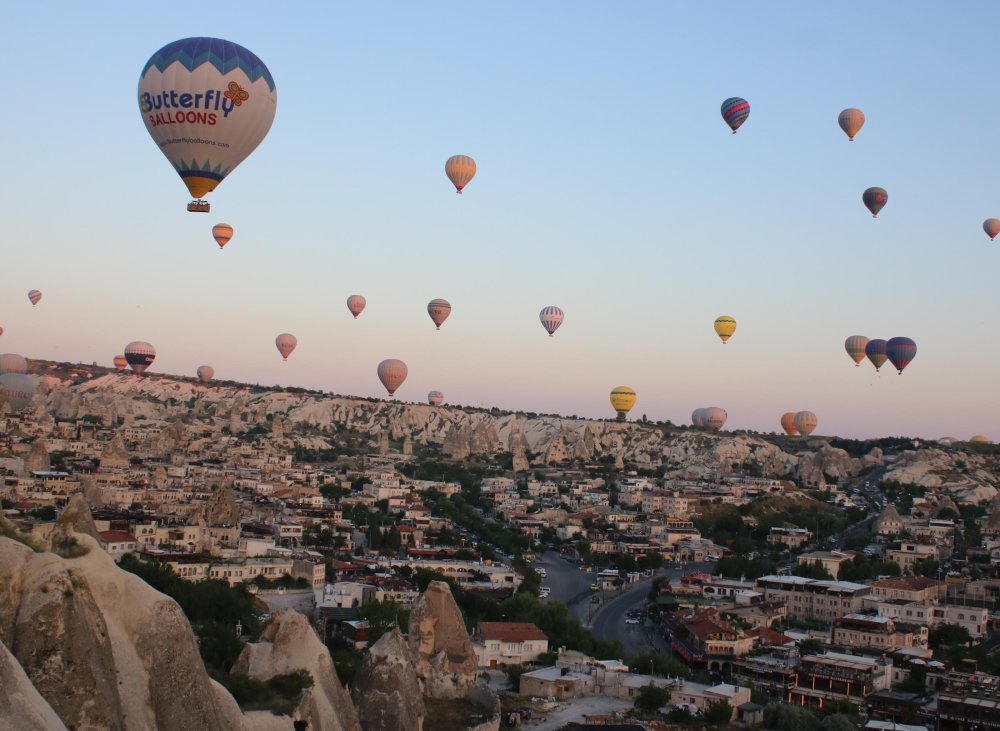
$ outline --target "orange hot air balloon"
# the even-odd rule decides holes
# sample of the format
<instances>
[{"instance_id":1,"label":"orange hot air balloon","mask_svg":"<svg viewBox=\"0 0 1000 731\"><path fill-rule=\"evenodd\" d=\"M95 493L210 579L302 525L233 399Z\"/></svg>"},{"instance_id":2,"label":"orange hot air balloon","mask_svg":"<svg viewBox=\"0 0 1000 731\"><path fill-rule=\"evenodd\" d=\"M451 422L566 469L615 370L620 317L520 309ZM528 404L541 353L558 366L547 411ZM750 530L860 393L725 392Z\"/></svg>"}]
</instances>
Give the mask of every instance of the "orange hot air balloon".
<instances>
[{"instance_id":1,"label":"orange hot air balloon","mask_svg":"<svg viewBox=\"0 0 1000 731\"><path fill-rule=\"evenodd\" d=\"M798 430L795 424L795 412L786 412L781 416L780 423L787 435L794 436L798 434Z\"/></svg>"},{"instance_id":2,"label":"orange hot air balloon","mask_svg":"<svg viewBox=\"0 0 1000 731\"><path fill-rule=\"evenodd\" d=\"M464 188L472 179L476 173L477 168L474 160L470 157L463 155L456 155L451 157L446 161L445 170L447 175L451 182L455 185L457 193L461 194Z\"/></svg>"},{"instance_id":3,"label":"orange hot air balloon","mask_svg":"<svg viewBox=\"0 0 1000 731\"><path fill-rule=\"evenodd\" d=\"M403 361L396 359L385 359L377 366L377 375L390 396L394 395L395 391L400 387L405 380L408 374L408 370L406 365Z\"/></svg>"},{"instance_id":4,"label":"orange hot air balloon","mask_svg":"<svg viewBox=\"0 0 1000 731\"><path fill-rule=\"evenodd\" d=\"M838 117L838 123L841 128L849 137L849 141L853 141L855 136L864 124L865 120L864 114L860 109L854 108L849 108L842 111Z\"/></svg>"},{"instance_id":5,"label":"orange hot air balloon","mask_svg":"<svg viewBox=\"0 0 1000 731\"><path fill-rule=\"evenodd\" d=\"M198 381L203 384L211 380L214 376L214 368L208 365L203 365L198 367L196 373Z\"/></svg>"},{"instance_id":6,"label":"orange hot air balloon","mask_svg":"<svg viewBox=\"0 0 1000 731\"><path fill-rule=\"evenodd\" d=\"M435 299L427 304L428 313L436 327L439 331L441 325L449 316L451 312L451 305L447 300L441 299Z\"/></svg>"},{"instance_id":7,"label":"orange hot air balloon","mask_svg":"<svg viewBox=\"0 0 1000 731\"><path fill-rule=\"evenodd\" d=\"M114 357L113 363L117 371L121 372L125 370L128 366L128 361L123 354L119 354Z\"/></svg>"},{"instance_id":8,"label":"orange hot air balloon","mask_svg":"<svg viewBox=\"0 0 1000 731\"><path fill-rule=\"evenodd\" d=\"M360 295L351 295L347 300L347 306L355 320L362 313L366 306L366 298Z\"/></svg>"},{"instance_id":9,"label":"orange hot air balloon","mask_svg":"<svg viewBox=\"0 0 1000 731\"><path fill-rule=\"evenodd\" d=\"M703 427L715 431L719 431L725 424L727 417L727 412L723 409L719 407L708 407L702 413Z\"/></svg>"},{"instance_id":10,"label":"orange hot air balloon","mask_svg":"<svg viewBox=\"0 0 1000 731\"><path fill-rule=\"evenodd\" d=\"M220 250L231 240L234 234L234 230L232 226L223 223L219 223L214 226L212 230L212 234L216 242L218 243Z\"/></svg>"},{"instance_id":11,"label":"orange hot air balloon","mask_svg":"<svg viewBox=\"0 0 1000 731\"><path fill-rule=\"evenodd\" d=\"M297 346L297 339L294 335L287 333L282 333L277 336L275 340L275 345L286 362L289 356Z\"/></svg>"}]
</instances>

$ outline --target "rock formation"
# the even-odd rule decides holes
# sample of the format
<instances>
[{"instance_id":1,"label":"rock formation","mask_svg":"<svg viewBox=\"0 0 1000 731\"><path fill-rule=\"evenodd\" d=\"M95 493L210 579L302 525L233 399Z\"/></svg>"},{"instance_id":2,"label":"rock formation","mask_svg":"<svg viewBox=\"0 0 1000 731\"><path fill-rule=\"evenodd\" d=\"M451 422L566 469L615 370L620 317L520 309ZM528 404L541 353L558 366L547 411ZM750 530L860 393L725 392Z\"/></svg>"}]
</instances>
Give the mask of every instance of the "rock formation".
<instances>
[{"instance_id":1,"label":"rock formation","mask_svg":"<svg viewBox=\"0 0 1000 731\"><path fill-rule=\"evenodd\" d=\"M205 516L206 524L210 526L239 526L241 512L236 500L232 488L225 486L216 487L207 503Z\"/></svg>"},{"instance_id":2,"label":"rock formation","mask_svg":"<svg viewBox=\"0 0 1000 731\"><path fill-rule=\"evenodd\" d=\"M129 455L120 434L116 433L113 437L103 449L100 458L100 468L102 471L128 469L129 464Z\"/></svg>"},{"instance_id":3,"label":"rock formation","mask_svg":"<svg viewBox=\"0 0 1000 731\"><path fill-rule=\"evenodd\" d=\"M426 711L415 666L416 660L399 629L395 628L390 632L385 633L369 650L365 656L354 685L352 696L356 704L361 725L364 731L422 731Z\"/></svg>"},{"instance_id":4,"label":"rock formation","mask_svg":"<svg viewBox=\"0 0 1000 731\"><path fill-rule=\"evenodd\" d=\"M477 675L477 660L462 616L446 582L432 581L411 611L409 622L409 645L415 657L417 674L421 681L425 696L432 698L461 698L465 696Z\"/></svg>"},{"instance_id":5,"label":"rock formation","mask_svg":"<svg viewBox=\"0 0 1000 731\"><path fill-rule=\"evenodd\" d=\"M27 475L34 471L46 471L50 469L51 465L49 453L44 439L39 438L34 441L28 454L25 458L24 470Z\"/></svg>"},{"instance_id":6,"label":"rock formation","mask_svg":"<svg viewBox=\"0 0 1000 731\"><path fill-rule=\"evenodd\" d=\"M21 731L65 731L66 728L58 716L34 687L22 668L4 645L0 642L0 728Z\"/></svg>"}]
</instances>

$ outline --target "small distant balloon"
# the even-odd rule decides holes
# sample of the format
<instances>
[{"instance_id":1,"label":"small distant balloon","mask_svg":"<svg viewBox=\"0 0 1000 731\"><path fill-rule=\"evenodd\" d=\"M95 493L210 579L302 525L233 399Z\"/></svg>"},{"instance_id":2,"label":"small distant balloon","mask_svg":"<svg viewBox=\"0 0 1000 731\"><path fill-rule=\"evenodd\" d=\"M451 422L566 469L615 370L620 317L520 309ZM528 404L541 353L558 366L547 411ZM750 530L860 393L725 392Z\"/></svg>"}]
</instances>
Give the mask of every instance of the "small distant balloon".
<instances>
[{"instance_id":1,"label":"small distant balloon","mask_svg":"<svg viewBox=\"0 0 1000 731\"><path fill-rule=\"evenodd\" d=\"M736 327L736 323L735 319L727 315L722 315L717 318L714 323L714 328L716 333L721 339L723 344L726 344L729 338L735 333Z\"/></svg>"},{"instance_id":2,"label":"small distant balloon","mask_svg":"<svg viewBox=\"0 0 1000 731\"><path fill-rule=\"evenodd\" d=\"M440 406L444 400L444 394L440 391L435 390L429 392L428 396L428 400L429 404L436 406Z\"/></svg>"},{"instance_id":3,"label":"small distant balloon","mask_svg":"<svg viewBox=\"0 0 1000 731\"><path fill-rule=\"evenodd\" d=\"M275 340L275 344L284 361L287 361L289 355L293 352L297 345L297 340L294 335L287 333L282 333L277 336Z\"/></svg>"},{"instance_id":4,"label":"small distant balloon","mask_svg":"<svg viewBox=\"0 0 1000 731\"><path fill-rule=\"evenodd\" d=\"M123 352L127 362L136 376L141 376L154 361L156 354L154 346L147 342L141 341L135 341L128 344Z\"/></svg>"},{"instance_id":5,"label":"small distant balloon","mask_svg":"<svg viewBox=\"0 0 1000 731\"><path fill-rule=\"evenodd\" d=\"M451 313L451 304L446 300L438 298L429 302L427 306L427 310L430 317L438 330L443 322L448 318Z\"/></svg>"},{"instance_id":6,"label":"small distant balloon","mask_svg":"<svg viewBox=\"0 0 1000 731\"><path fill-rule=\"evenodd\" d=\"M849 137L849 141L853 141L855 136L865 123L865 115L860 109L854 108L849 108L843 110L838 117L838 123L841 128Z\"/></svg>"},{"instance_id":7,"label":"small distant balloon","mask_svg":"<svg viewBox=\"0 0 1000 731\"><path fill-rule=\"evenodd\" d=\"M445 167L446 175L455 187L458 194L462 193L464 188L472 179L476 175L477 167L475 162L471 157L464 155L454 155L447 160Z\"/></svg>"},{"instance_id":8,"label":"small distant balloon","mask_svg":"<svg viewBox=\"0 0 1000 731\"><path fill-rule=\"evenodd\" d=\"M721 430L727 419L728 415L726 411L719 407L708 407L703 411L702 418L704 428L716 431Z\"/></svg>"},{"instance_id":9,"label":"small distant balloon","mask_svg":"<svg viewBox=\"0 0 1000 731\"><path fill-rule=\"evenodd\" d=\"M986 233L989 237L992 242L1000 232L1000 219L994 218L989 218L984 221L983 228Z\"/></svg>"},{"instance_id":10,"label":"small distant balloon","mask_svg":"<svg viewBox=\"0 0 1000 731\"><path fill-rule=\"evenodd\" d=\"M794 421L795 426L803 436L808 436L813 432L817 425L818 421L815 413L808 411L800 411L795 414Z\"/></svg>"},{"instance_id":11,"label":"small distant balloon","mask_svg":"<svg viewBox=\"0 0 1000 731\"><path fill-rule=\"evenodd\" d=\"M219 246L220 250L231 240L234 234L234 230L232 226L223 223L219 223L214 226L212 230L212 235Z\"/></svg>"},{"instance_id":12,"label":"small distant balloon","mask_svg":"<svg viewBox=\"0 0 1000 731\"><path fill-rule=\"evenodd\" d=\"M198 381L203 384L209 382L214 376L214 368L207 365L203 365L198 368L196 373Z\"/></svg>"},{"instance_id":13,"label":"small distant balloon","mask_svg":"<svg viewBox=\"0 0 1000 731\"><path fill-rule=\"evenodd\" d=\"M5 396L8 408L12 412L19 412L26 408L30 405L35 393L34 383L30 377L23 373L2 373L0 377L0 391Z\"/></svg>"},{"instance_id":14,"label":"small distant balloon","mask_svg":"<svg viewBox=\"0 0 1000 731\"><path fill-rule=\"evenodd\" d=\"M2 336L4 332L4 330L1 326L0 328L0 336Z\"/></svg>"},{"instance_id":15,"label":"small distant balloon","mask_svg":"<svg viewBox=\"0 0 1000 731\"><path fill-rule=\"evenodd\" d=\"M976 443L991 444L991 440L987 436L979 434L974 436L970 437L969 442Z\"/></svg>"},{"instance_id":16,"label":"small distant balloon","mask_svg":"<svg viewBox=\"0 0 1000 731\"><path fill-rule=\"evenodd\" d=\"M405 380L408 374L408 370L406 364L402 361L398 359L385 359L377 367L377 376L391 397Z\"/></svg>"},{"instance_id":17,"label":"small distant balloon","mask_svg":"<svg viewBox=\"0 0 1000 731\"><path fill-rule=\"evenodd\" d=\"M355 320L362 313L366 306L366 298L360 295L350 295L347 300L347 306Z\"/></svg>"},{"instance_id":18,"label":"small distant balloon","mask_svg":"<svg viewBox=\"0 0 1000 731\"><path fill-rule=\"evenodd\" d=\"M856 367L860 365L860 363L865 357L866 353L865 349L869 341L867 337L858 335L848 337L845 341L845 350L855 363Z\"/></svg>"},{"instance_id":19,"label":"small distant balloon","mask_svg":"<svg viewBox=\"0 0 1000 731\"><path fill-rule=\"evenodd\" d=\"M878 372L887 359L887 341L882 339L869 340L865 348L865 354Z\"/></svg>"},{"instance_id":20,"label":"small distant balloon","mask_svg":"<svg viewBox=\"0 0 1000 731\"><path fill-rule=\"evenodd\" d=\"M620 386L613 389L610 394L610 400L612 407L617 411L617 421L624 421L628 413L636 403L637 395L634 389L626 386Z\"/></svg>"},{"instance_id":21,"label":"small distant balloon","mask_svg":"<svg viewBox=\"0 0 1000 731\"><path fill-rule=\"evenodd\" d=\"M795 412L786 412L781 416L780 423L786 434L793 437L799 433L795 423Z\"/></svg>"},{"instance_id":22,"label":"small distant balloon","mask_svg":"<svg viewBox=\"0 0 1000 731\"><path fill-rule=\"evenodd\" d=\"M128 362L124 354L119 354L114 357L113 362L115 369L120 372L125 370L128 366Z\"/></svg>"},{"instance_id":23,"label":"small distant balloon","mask_svg":"<svg viewBox=\"0 0 1000 731\"><path fill-rule=\"evenodd\" d=\"M28 299L34 307L40 301L42 297L42 293L37 289L33 289L28 292Z\"/></svg>"},{"instance_id":24,"label":"small distant balloon","mask_svg":"<svg viewBox=\"0 0 1000 731\"><path fill-rule=\"evenodd\" d=\"M547 306L541 310L539 316L541 323L551 338L555 331L560 327L564 320L564 313L561 308L554 306Z\"/></svg>"},{"instance_id":25,"label":"small distant balloon","mask_svg":"<svg viewBox=\"0 0 1000 731\"><path fill-rule=\"evenodd\" d=\"M738 97L733 97L725 100L721 106L721 113L724 120L735 134L739 127L745 122L749 115L750 111L750 105L746 100Z\"/></svg>"},{"instance_id":26,"label":"small distant balloon","mask_svg":"<svg viewBox=\"0 0 1000 731\"><path fill-rule=\"evenodd\" d=\"M912 339L905 337L895 337L888 340L886 347L886 356L897 370L900 375L908 364L915 358L917 351L916 343Z\"/></svg>"},{"instance_id":27,"label":"small distant balloon","mask_svg":"<svg viewBox=\"0 0 1000 731\"><path fill-rule=\"evenodd\" d=\"M26 359L21 355L13 353L0 354L0 374L12 373L23 374L27 372L28 365Z\"/></svg>"},{"instance_id":28,"label":"small distant balloon","mask_svg":"<svg viewBox=\"0 0 1000 731\"><path fill-rule=\"evenodd\" d=\"M879 187L872 187L865 190L862 198L864 204L872 214L873 218L876 218L878 214L886 204L888 199L887 191Z\"/></svg>"}]
</instances>

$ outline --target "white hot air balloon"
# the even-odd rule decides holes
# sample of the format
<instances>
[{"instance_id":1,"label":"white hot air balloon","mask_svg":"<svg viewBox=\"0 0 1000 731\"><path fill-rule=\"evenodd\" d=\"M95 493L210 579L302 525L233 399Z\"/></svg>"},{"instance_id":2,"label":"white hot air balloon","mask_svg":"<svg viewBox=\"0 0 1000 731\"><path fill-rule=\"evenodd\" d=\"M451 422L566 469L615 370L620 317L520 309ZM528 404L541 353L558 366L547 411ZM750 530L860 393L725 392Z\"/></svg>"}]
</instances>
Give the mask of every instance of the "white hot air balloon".
<instances>
[{"instance_id":1,"label":"white hot air balloon","mask_svg":"<svg viewBox=\"0 0 1000 731\"><path fill-rule=\"evenodd\" d=\"M34 383L30 377L23 373L2 373L0 377L0 389L6 401L8 410L12 412L18 412L30 406L32 400L35 393Z\"/></svg>"},{"instance_id":2,"label":"white hot air balloon","mask_svg":"<svg viewBox=\"0 0 1000 731\"><path fill-rule=\"evenodd\" d=\"M444 400L444 394L440 391L434 390L429 392L428 396L428 400L429 404L436 406L440 406Z\"/></svg>"},{"instance_id":3,"label":"white hot air balloon","mask_svg":"<svg viewBox=\"0 0 1000 731\"><path fill-rule=\"evenodd\" d=\"M551 338L555 331L560 327L564 320L564 313L561 308L554 306L546 306L541 310L539 315L540 321L544 328L548 333Z\"/></svg>"},{"instance_id":4,"label":"white hot air balloon","mask_svg":"<svg viewBox=\"0 0 1000 731\"><path fill-rule=\"evenodd\" d=\"M727 418L727 413L724 409L717 407L707 407L703 413L703 422L705 428L715 431L721 430L725 423Z\"/></svg>"},{"instance_id":5,"label":"white hot air balloon","mask_svg":"<svg viewBox=\"0 0 1000 731\"><path fill-rule=\"evenodd\" d=\"M474 160L470 157L463 155L456 155L449 158L446 162L445 168L446 174L455 187L457 193L461 194L464 188L472 179L476 173L477 168Z\"/></svg>"},{"instance_id":6,"label":"white hot air balloon","mask_svg":"<svg viewBox=\"0 0 1000 731\"><path fill-rule=\"evenodd\" d=\"M396 359L385 359L377 366L377 374L379 379L388 392L391 397L395 392L405 380L408 374L408 370L406 365L403 361Z\"/></svg>"},{"instance_id":7,"label":"white hot air balloon","mask_svg":"<svg viewBox=\"0 0 1000 731\"><path fill-rule=\"evenodd\" d=\"M795 414L794 423L800 434L804 436L808 436L813 432L817 425L818 421L816 414L810 411L800 411Z\"/></svg>"},{"instance_id":8,"label":"white hot air balloon","mask_svg":"<svg viewBox=\"0 0 1000 731\"><path fill-rule=\"evenodd\" d=\"M0 374L13 373L23 374L27 372L27 361L22 355L11 353L0 354Z\"/></svg>"},{"instance_id":9,"label":"white hot air balloon","mask_svg":"<svg viewBox=\"0 0 1000 731\"><path fill-rule=\"evenodd\" d=\"M127 362L136 376L141 376L154 361L156 354L155 347L149 343L144 341L135 341L128 344L123 352Z\"/></svg>"},{"instance_id":10,"label":"white hot air balloon","mask_svg":"<svg viewBox=\"0 0 1000 731\"><path fill-rule=\"evenodd\" d=\"M294 335L287 333L282 333L277 336L275 340L275 344L279 352L282 356L283 360L287 361L289 355L293 352L297 345L297 340Z\"/></svg>"},{"instance_id":11,"label":"white hot air balloon","mask_svg":"<svg viewBox=\"0 0 1000 731\"><path fill-rule=\"evenodd\" d=\"M197 372L198 381L203 384L209 382L214 376L214 368L208 365L203 365L198 367Z\"/></svg>"}]
</instances>

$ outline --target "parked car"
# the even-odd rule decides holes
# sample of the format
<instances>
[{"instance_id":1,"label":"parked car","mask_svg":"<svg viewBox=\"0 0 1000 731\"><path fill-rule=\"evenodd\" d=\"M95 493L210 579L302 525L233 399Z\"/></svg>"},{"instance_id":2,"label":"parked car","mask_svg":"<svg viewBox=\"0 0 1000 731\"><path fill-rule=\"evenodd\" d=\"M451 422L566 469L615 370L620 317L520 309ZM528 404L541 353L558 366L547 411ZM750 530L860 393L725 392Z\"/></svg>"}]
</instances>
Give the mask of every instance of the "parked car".
<instances>
[{"instance_id":1,"label":"parked car","mask_svg":"<svg viewBox=\"0 0 1000 731\"><path fill-rule=\"evenodd\" d=\"M625 624L630 625L636 625L641 624L641 619L635 616L628 616L625 620Z\"/></svg>"}]
</instances>

